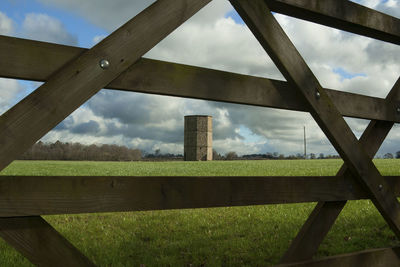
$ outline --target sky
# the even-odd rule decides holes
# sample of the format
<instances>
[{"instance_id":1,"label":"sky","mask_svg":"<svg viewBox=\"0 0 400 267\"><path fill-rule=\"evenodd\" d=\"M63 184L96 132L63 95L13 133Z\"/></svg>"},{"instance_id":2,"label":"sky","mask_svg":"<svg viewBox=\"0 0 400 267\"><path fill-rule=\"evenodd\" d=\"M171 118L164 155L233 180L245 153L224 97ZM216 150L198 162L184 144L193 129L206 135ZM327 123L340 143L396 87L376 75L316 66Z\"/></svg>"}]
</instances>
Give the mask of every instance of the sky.
<instances>
[{"instance_id":1,"label":"sky","mask_svg":"<svg viewBox=\"0 0 400 267\"><path fill-rule=\"evenodd\" d=\"M303 153L303 127L306 127L308 153L338 154L308 113L199 100L116 91L103 89L40 140L47 142L78 142L86 144L99 144L103 143L124 145L151 153L158 149L163 153L183 154L183 123L185 115L213 115L213 149L222 154L235 150L239 155L258 153L276 152L287 155ZM323 87L384 98L400 75L400 47L394 45L278 14L274 14ZM214 0L148 52L144 57L275 79L285 80L277 68L227 0ZM61 44L90 48L124 23L155 1L107 0L0 0L0 34ZM0 78L0 115L38 87L41 83ZM400 0L362 0L355 2L400 18ZM400 129L396 124L377 154L381 156L387 152L394 153L400 149ZM345 118L358 138L368 124L367 120Z\"/></svg>"}]
</instances>

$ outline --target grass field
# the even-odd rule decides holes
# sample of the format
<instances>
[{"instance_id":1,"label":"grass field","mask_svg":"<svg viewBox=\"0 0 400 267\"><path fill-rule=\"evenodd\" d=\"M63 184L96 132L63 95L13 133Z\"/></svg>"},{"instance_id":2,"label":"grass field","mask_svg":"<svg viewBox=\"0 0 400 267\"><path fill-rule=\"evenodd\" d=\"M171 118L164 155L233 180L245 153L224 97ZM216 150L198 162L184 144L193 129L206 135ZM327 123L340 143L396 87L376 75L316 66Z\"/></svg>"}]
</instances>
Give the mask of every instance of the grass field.
<instances>
[{"instance_id":1,"label":"grass field","mask_svg":"<svg viewBox=\"0 0 400 267\"><path fill-rule=\"evenodd\" d=\"M277 205L184 210L154 211L121 213L45 216L46 220L51 224L98 265L103 266L172 266L267 266L277 262L316 203ZM70 162L48 161L16 161L0 173L0 175L170 175L197 175L201 176L220 175L335 175L342 162L338 160L294 160L292 161L232 161L196 162ZM320 248L317 257L355 251L365 249L392 246L400 244L370 201L350 201ZM0 240L0 266L30 266L29 262ZM400 160L376 160L377 167L383 175L400 175Z\"/></svg>"}]
</instances>

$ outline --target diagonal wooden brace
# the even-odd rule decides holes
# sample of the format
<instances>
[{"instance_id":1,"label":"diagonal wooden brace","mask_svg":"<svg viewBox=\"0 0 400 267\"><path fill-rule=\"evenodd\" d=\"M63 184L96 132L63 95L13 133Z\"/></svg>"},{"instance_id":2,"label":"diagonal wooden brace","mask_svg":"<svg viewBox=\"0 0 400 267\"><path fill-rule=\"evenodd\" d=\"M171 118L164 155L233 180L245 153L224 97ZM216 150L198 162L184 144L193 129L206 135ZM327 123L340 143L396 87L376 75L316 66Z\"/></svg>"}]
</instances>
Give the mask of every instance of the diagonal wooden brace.
<instances>
[{"instance_id":1,"label":"diagonal wooden brace","mask_svg":"<svg viewBox=\"0 0 400 267\"><path fill-rule=\"evenodd\" d=\"M264 1L260 0L249 1L243 0L231 0L232 4L279 69L288 82L296 89L293 93L298 93L310 106L311 114L332 144L344 160L352 175L358 180L365 190L369 193L374 204L399 239L400 237L400 205L397 199L355 136L326 93L323 89L314 75L271 13Z\"/></svg>"},{"instance_id":2,"label":"diagonal wooden brace","mask_svg":"<svg viewBox=\"0 0 400 267\"><path fill-rule=\"evenodd\" d=\"M0 218L0 236L22 254L30 261L37 266L96 266L70 243L40 216L33 216L31 217Z\"/></svg>"},{"instance_id":3,"label":"diagonal wooden brace","mask_svg":"<svg viewBox=\"0 0 400 267\"><path fill-rule=\"evenodd\" d=\"M319 246L333 225L345 205L347 201L335 201L331 202L319 202L314 209L305 223L300 230L288 249L283 256L281 260L282 263L295 262L311 259L317 251ZM376 121L371 121L361 137L359 141L366 151L369 157L373 158L376 153L394 124L393 122L383 121ZM400 101L400 77L391 90L386 99L389 103L394 103ZM347 178L352 178L351 174L344 163L336 175L339 176L344 176Z\"/></svg>"},{"instance_id":4,"label":"diagonal wooden brace","mask_svg":"<svg viewBox=\"0 0 400 267\"><path fill-rule=\"evenodd\" d=\"M400 45L400 34L399 19L369 8L351 1L345 0L309 0L305 1L293 0L264 0L267 4L271 11L276 12L309 21L346 31L365 36Z\"/></svg>"},{"instance_id":5,"label":"diagonal wooden brace","mask_svg":"<svg viewBox=\"0 0 400 267\"><path fill-rule=\"evenodd\" d=\"M181 0L177 1L165 0L159 0L110 35L91 49L83 53L73 61L68 63L49 77L46 83L41 86L28 96L0 117L0 170L4 169L11 162L30 147L39 139L101 89L111 82L132 65L143 55L190 17L212 0ZM32 237L37 241L42 232L40 228L31 227L28 232L23 229L8 230L16 219L8 218L1 219L0 236L4 237L8 243L12 245L25 255L30 260L35 259L34 263L49 262L49 259L56 258L61 254L68 259L73 253L78 259L82 257L76 249L69 249L72 245L61 238L58 233L41 218L37 217L36 222L42 225L49 239L57 240L59 251L50 250L46 253L33 247L25 247ZM29 227L31 219L17 219L23 225Z\"/></svg>"}]
</instances>

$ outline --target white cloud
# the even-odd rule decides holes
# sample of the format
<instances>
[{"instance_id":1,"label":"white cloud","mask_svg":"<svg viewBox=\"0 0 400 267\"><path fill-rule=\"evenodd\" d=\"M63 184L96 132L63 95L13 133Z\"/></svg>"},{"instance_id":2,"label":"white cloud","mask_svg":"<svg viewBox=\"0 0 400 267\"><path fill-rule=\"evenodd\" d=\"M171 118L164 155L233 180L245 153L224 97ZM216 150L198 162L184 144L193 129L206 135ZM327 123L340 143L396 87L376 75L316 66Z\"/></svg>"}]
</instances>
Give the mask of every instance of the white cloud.
<instances>
[{"instance_id":1,"label":"white cloud","mask_svg":"<svg viewBox=\"0 0 400 267\"><path fill-rule=\"evenodd\" d=\"M380 1L381 0L363 0L359 1L360 4L370 8L374 8L373 9L377 7L379 5Z\"/></svg>"},{"instance_id":2,"label":"white cloud","mask_svg":"<svg viewBox=\"0 0 400 267\"><path fill-rule=\"evenodd\" d=\"M0 78L0 114L4 113L6 111L12 106L15 104L18 99L20 99L20 94L22 94L25 90L25 89L17 80Z\"/></svg>"},{"instance_id":3,"label":"white cloud","mask_svg":"<svg viewBox=\"0 0 400 267\"><path fill-rule=\"evenodd\" d=\"M5 35L9 35L13 33L13 24L14 24L12 20L5 14L1 12L0 13L0 34Z\"/></svg>"},{"instance_id":4,"label":"white cloud","mask_svg":"<svg viewBox=\"0 0 400 267\"><path fill-rule=\"evenodd\" d=\"M32 13L26 14L22 27L23 36L31 39L62 44L71 45L77 45L77 36L69 33L62 22L56 18L49 16L46 14Z\"/></svg>"},{"instance_id":5,"label":"white cloud","mask_svg":"<svg viewBox=\"0 0 400 267\"><path fill-rule=\"evenodd\" d=\"M204 24L198 23L192 23L184 24L161 42L146 55L147 57L187 64L235 72L279 79L284 79L269 57L246 26L237 24L230 18L223 18L224 14L220 14L220 18L211 23Z\"/></svg>"}]
</instances>

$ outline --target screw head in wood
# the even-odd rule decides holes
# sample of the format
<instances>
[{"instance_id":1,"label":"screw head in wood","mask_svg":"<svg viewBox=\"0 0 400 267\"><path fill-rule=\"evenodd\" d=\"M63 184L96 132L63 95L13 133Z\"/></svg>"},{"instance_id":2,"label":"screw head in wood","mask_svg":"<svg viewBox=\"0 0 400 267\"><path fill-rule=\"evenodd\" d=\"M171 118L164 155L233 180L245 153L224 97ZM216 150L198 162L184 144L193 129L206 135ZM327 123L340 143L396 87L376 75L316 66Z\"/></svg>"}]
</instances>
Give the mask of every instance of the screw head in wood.
<instances>
[{"instance_id":1,"label":"screw head in wood","mask_svg":"<svg viewBox=\"0 0 400 267\"><path fill-rule=\"evenodd\" d=\"M383 185L381 184L379 184L378 189L379 187L379 191L381 191L383 189Z\"/></svg>"},{"instance_id":2,"label":"screw head in wood","mask_svg":"<svg viewBox=\"0 0 400 267\"><path fill-rule=\"evenodd\" d=\"M110 64L108 60L104 59L103 59L101 60L100 60L99 64L102 69L106 69L109 68Z\"/></svg>"},{"instance_id":3,"label":"screw head in wood","mask_svg":"<svg viewBox=\"0 0 400 267\"><path fill-rule=\"evenodd\" d=\"M396 113L399 114L400 114L400 107L397 107L396 109Z\"/></svg>"},{"instance_id":4,"label":"screw head in wood","mask_svg":"<svg viewBox=\"0 0 400 267\"><path fill-rule=\"evenodd\" d=\"M316 91L315 96L317 99L320 99L320 95L321 96L319 91Z\"/></svg>"}]
</instances>

